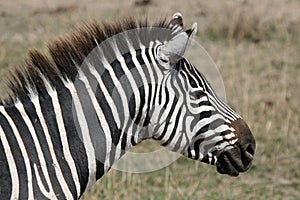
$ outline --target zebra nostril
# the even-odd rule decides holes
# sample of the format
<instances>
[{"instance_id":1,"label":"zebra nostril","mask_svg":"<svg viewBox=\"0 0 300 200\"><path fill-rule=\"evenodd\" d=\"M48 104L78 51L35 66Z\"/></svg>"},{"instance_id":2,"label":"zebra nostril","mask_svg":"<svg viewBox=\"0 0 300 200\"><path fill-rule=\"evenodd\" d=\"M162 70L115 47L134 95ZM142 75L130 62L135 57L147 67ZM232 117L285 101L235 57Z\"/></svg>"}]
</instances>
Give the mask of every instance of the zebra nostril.
<instances>
[{"instance_id":1,"label":"zebra nostril","mask_svg":"<svg viewBox=\"0 0 300 200\"><path fill-rule=\"evenodd\" d=\"M254 155L254 151L255 151L253 146L250 144L249 144L246 149L245 151L253 157Z\"/></svg>"},{"instance_id":2,"label":"zebra nostril","mask_svg":"<svg viewBox=\"0 0 300 200\"><path fill-rule=\"evenodd\" d=\"M243 149L242 151L243 153L241 155L241 159L244 166L244 170L247 170L251 165L254 155L255 150L253 145L251 144L252 143L248 144L241 148Z\"/></svg>"},{"instance_id":3,"label":"zebra nostril","mask_svg":"<svg viewBox=\"0 0 300 200\"><path fill-rule=\"evenodd\" d=\"M248 126L244 121L244 120L240 118L232 123L233 128L235 129L239 140L238 141L238 146L240 147L241 151L241 157L242 161L246 167L250 166L251 162L253 159L255 151L256 145L255 139L254 138Z\"/></svg>"}]
</instances>

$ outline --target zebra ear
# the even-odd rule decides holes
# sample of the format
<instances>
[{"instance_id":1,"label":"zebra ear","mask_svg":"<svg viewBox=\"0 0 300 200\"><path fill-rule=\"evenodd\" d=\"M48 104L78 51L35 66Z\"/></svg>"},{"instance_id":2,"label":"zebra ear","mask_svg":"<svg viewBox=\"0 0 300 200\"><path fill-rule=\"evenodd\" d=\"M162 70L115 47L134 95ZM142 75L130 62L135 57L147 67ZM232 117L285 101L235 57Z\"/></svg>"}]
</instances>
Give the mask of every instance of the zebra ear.
<instances>
[{"instance_id":1,"label":"zebra ear","mask_svg":"<svg viewBox=\"0 0 300 200\"><path fill-rule=\"evenodd\" d=\"M198 24L194 23L191 29L181 32L171 39L171 40L167 42L158 49L158 53L157 55L158 61L161 65L165 67L176 64L179 59L183 56L185 51L191 40L194 36L197 30L197 25Z\"/></svg>"},{"instance_id":2,"label":"zebra ear","mask_svg":"<svg viewBox=\"0 0 300 200\"><path fill-rule=\"evenodd\" d=\"M170 28L174 28L174 26L178 26L183 27L183 23L182 14L178 12L176 14L175 12L169 24Z\"/></svg>"}]
</instances>

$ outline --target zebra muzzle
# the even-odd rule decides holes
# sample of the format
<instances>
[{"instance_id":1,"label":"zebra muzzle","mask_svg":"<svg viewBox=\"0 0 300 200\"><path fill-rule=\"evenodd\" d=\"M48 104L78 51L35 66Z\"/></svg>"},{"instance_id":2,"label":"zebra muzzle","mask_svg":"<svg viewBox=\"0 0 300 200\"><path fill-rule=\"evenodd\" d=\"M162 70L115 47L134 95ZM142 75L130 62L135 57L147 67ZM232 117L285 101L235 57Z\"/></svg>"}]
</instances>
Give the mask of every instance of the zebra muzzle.
<instances>
[{"instance_id":1,"label":"zebra muzzle","mask_svg":"<svg viewBox=\"0 0 300 200\"><path fill-rule=\"evenodd\" d=\"M244 171L248 170L251 165L251 163L253 156L249 154L245 154L244 156L239 147L228 146L219 156L218 159L216 166L217 166L217 171L222 174L227 174L233 176L238 176L240 172L244 172Z\"/></svg>"},{"instance_id":2,"label":"zebra muzzle","mask_svg":"<svg viewBox=\"0 0 300 200\"><path fill-rule=\"evenodd\" d=\"M233 123L233 127L235 128L238 140L237 143L231 146L227 146L218 156L218 160L216 164L218 173L227 174L233 176L238 176L240 172L245 172L250 168L253 158L255 150L256 145L255 140L250 130L247 125L242 119L238 119L237 121Z\"/></svg>"}]
</instances>

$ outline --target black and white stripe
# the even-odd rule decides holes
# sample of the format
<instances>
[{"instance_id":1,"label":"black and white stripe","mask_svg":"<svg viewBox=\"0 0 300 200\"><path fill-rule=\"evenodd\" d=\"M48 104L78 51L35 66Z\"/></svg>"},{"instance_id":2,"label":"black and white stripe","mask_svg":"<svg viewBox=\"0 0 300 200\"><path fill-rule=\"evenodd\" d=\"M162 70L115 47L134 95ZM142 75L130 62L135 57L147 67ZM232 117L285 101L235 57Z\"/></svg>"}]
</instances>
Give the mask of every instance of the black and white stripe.
<instances>
[{"instance_id":1,"label":"black and white stripe","mask_svg":"<svg viewBox=\"0 0 300 200\"><path fill-rule=\"evenodd\" d=\"M132 35L144 37L131 37L129 32L120 37L113 37L104 46L97 37L96 27L91 37L95 53L82 60L78 58L82 53L70 53L71 57L67 58L63 57L64 51L59 49L59 45L66 49L71 48L69 42L63 41L52 49L52 55L57 68L51 71L45 67L52 66L38 53L31 55L31 69L35 75L19 75L20 87L12 102L0 105L0 197L6 199L76 199L109 169L129 148L147 138L153 138L173 151L179 152L191 158L214 164L217 159L214 153L234 143L236 139L231 122L240 117L216 96L208 82L188 60L179 55L168 54L176 43L180 43L178 52L183 52L194 29L185 32L181 26L182 21L181 16L177 14L170 23L163 24L158 28L168 29L169 35L155 33L154 28L145 26L143 31L134 30ZM63 64L70 65L69 73ZM129 31L133 22L127 22ZM91 29L81 35L91 34ZM55 57L56 53L63 55L59 58Z\"/></svg>"}]
</instances>

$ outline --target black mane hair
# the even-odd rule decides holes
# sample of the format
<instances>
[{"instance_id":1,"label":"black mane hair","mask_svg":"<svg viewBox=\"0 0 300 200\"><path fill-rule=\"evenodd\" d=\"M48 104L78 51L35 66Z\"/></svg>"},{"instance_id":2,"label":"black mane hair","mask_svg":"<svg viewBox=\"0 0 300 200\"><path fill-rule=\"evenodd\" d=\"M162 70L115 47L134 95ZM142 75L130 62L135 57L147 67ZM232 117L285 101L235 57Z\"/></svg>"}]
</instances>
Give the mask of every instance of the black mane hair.
<instances>
[{"instance_id":1,"label":"black mane hair","mask_svg":"<svg viewBox=\"0 0 300 200\"><path fill-rule=\"evenodd\" d=\"M47 56L39 51L34 49L29 51L28 56L25 60L23 68L19 68L12 71L10 76L8 79L8 86L10 90L10 98L1 100L6 104L13 102L17 99L22 101L28 98L32 90L37 91L39 95L45 93L45 84L41 77L41 74L48 79L52 87L58 87L62 84L61 79L62 77L74 81L78 70L74 63L81 64L89 53L100 43L112 36L127 30L146 27L154 27L170 29L170 24L176 24L182 27L182 19L172 19L170 22L165 19L159 21L155 23L149 24L147 19L141 20L136 20L133 18L128 18L112 23L105 23L99 24L95 22L86 24L66 36L58 38L58 39L48 44L48 49L51 56Z\"/></svg>"}]
</instances>

